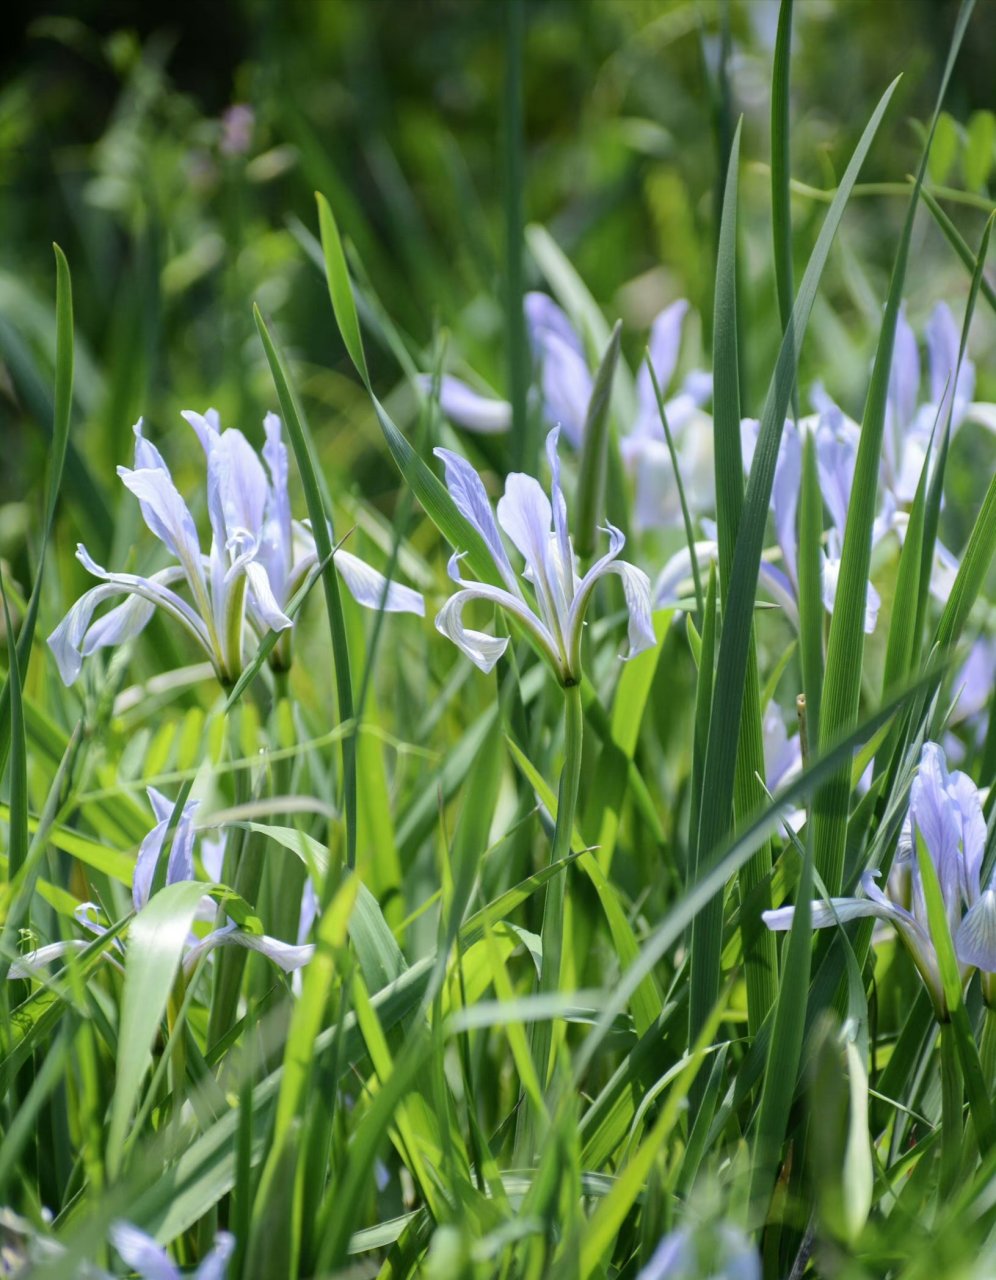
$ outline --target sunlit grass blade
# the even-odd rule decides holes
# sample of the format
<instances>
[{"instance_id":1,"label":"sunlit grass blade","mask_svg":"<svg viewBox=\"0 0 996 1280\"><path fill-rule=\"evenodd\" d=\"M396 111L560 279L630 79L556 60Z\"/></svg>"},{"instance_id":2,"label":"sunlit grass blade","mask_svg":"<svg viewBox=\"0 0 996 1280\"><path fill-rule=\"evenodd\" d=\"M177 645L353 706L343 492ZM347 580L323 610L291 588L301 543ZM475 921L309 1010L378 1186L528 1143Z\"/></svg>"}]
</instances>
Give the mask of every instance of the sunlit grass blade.
<instances>
[{"instance_id":1,"label":"sunlit grass blade","mask_svg":"<svg viewBox=\"0 0 996 1280\"><path fill-rule=\"evenodd\" d=\"M27 752L22 699L22 691L19 656L2 572L0 574L0 597L2 601L8 657L8 719L7 738L10 768L8 788L8 828L7 873L8 880L14 880L24 864L28 848L28 817ZM0 766L0 781L4 767Z\"/></svg>"},{"instance_id":2,"label":"sunlit grass blade","mask_svg":"<svg viewBox=\"0 0 996 1280\"><path fill-rule=\"evenodd\" d=\"M172 988L196 911L204 892L204 885L192 880L170 885L154 896L130 923L118 1047L116 1077L108 1130L106 1159L109 1173L113 1177L119 1173L129 1124L145 1072L149 1065L152 1045Z\"/></svg>"},{"instance_id":3,"label":"sunlit grass blade","mask_svg":"<svg viewBox=\"0 0 996 1280\"><path fill-rule=\"evenodd\" d=\"M933 134L974 1L966 0L959 14L935 108L897 250L869 388L866 399L843 540L842 556L828 641L821 713L821 743L834 740L854 722L858 711L865 640L864 621L879 471L895 339L918 198L922 187ZM842 771L816 798L813 815L817 869L831 895L839 893L842 881L850 794L849 781Z\"/></svg>"},{"instance_id":4,"label":"sunlit grass blade","mask_svg":"<svg viewBox=\"0 0 996 1280\"><path fill-rule=\"evenodd\" d=\"M281 358L259 310L255 306L254 316L276 389L284 422L290 436L303 486L319 560L324 564L322 577L331 643L340 721L352 720L354 711L348 647L338 576L332 561L334 548L331 524L331 512L327 510L311 440L301 416ZM341 747L343 776L342 781L346 836L346 865L352 867L355 863L357 828L356 797L356 745L354 736L343 737ZM323 901L331 900L332 884L323 887Z\"/></svg>"},{"instance_id":5,"label":"sunlit grass blade","mask_svg":"<svg viewBox=\"0 0 996 1280\"><path fill-rule=\"evenodd\" d=\"M530 369L523 304L524 282L524 198L523 73L526 12L524 0L508 0L504 7L503 176L503 200L505 225L504 316L509 399L512 407L512 449L515 466L533 472L538 459L539 441L528 411L527 398Z\"/></svg>"}]
</instances>

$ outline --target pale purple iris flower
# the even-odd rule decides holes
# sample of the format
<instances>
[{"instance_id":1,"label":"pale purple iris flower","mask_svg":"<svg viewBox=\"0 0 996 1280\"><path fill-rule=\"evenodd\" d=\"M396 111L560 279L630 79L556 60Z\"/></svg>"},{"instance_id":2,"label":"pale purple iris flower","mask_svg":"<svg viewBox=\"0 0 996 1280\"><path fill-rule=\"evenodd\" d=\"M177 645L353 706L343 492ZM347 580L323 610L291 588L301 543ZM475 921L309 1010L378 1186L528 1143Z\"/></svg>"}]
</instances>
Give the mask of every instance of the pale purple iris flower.
<instances>
[{"instance_id":1,"label":"pale purple iris flower","mask_svg":"<svg viewBox=\"0 0 996 1280\"><path fill-rule=\"evenodd\" d=\"M207 504L212 534L209 556L203 555L194 518L174 484L168 466L155 446L144 438L141 419L135 428L135 468L118 467L118 475L139 501L145 523L178 562L148 576L109 572L96 564L81 543L76 554L86 569L104 581L77 600L48 640L64 682L69 685L79 676L83 658L103 647L118 645L142 632L158 606L180 623L205 653L223 685L232 685L243 669L247 623L259 637L292 628L284 609L317 557L310 532L290 519L286 456L276 415L267 415L265 456L270 475L240 430L222 430L215 411L205 414L183 413L201 441L207 461ZM339 550L335 561L350 591L361 604L376 608L386 580L357 557ZM423 613L425 607L419 594L392 583L383 607ZM129 598L94 621L94 613L106 600L123 595ZM185 585L189 601L173 589Z\"/></svg>"},{"instance_id":2,"label":"pale purple iris flower","mask_svg":"<svg viewBox=\"0 0 996 1280\"><path fill-rule=\"evenodd\" d=\"M551 494L549 498L535 478L521 473L510 473L497 506L497 522L480 476L461 456L443 448L434 450L444 463L446 484L458 509L483 538L505 587L501 588L462 579L460 571L461 552L453 554L448 565L449 573L460 589L442 606L435 624L481 671L490 672L506 648L509 640L464 627L462 612L470 601L483 600L497 605L517 620L531 635L541 653L564 686L578 683L581 672L581 642L584 617L597 581L610 573L620 575L629 618L629 658L656 644L651 615L649 578L639 569L617 558L626 541L619 530L608 525L609 549L580 579L576 571L575 556L568 531L566 503L560 485L560 466L557 448L559 429L555 427L547 436L546 451L551 473ZM524 592L504 544L499 526L526 563L522 577L531 587L532 600Z\"/></svg>"},{"instance_id":3,"label":"pale purple iris flower","mask_svg":"<svg viewBox=\"0 0 996 1280\"><path fill-rule=\"evenodd\" d=\"M696 369L688 373L678 390L668 398L679 359L684 321L689 308L688 301L678 300L659 313L652 324L647 346L657 381L665 400L665 411L690 511L697 514L712 508L714 490L712 432L699 410L712 396L712 374ZM620 440L623 461L635 480L634 521L640 529L677 526L683 519L673 466L650 373L644 359L636 376L637 414L631 430Z\"/></svg>"},{"instance_id":4,"label":"pale purple iris flower","mask_svg":"<svg viewBox=\"0 0 996 1280\"><path fill-rule=\"evenodd\" d=\"M817 386L813 397L819 413L785 424L772 488L771 507L777 543L781 553L780 563L767 556L762 560L760 576L796 628L799 624L798 605L798 538L797 521L802 479L804 441L807 434L813 434L821 495L831 518L821 565L823 603L828 613L833 610L840 567L843 538L853 481L860 428L851 420ZM745 470L750 470L759 430L759 421L746 418L740 426ZM880 604L879 595L870 581L867 586L864 628L867 634L875 630ZM888 529L891 507L875 523L872 538L874 546Z\"/></svg>"},{"instance_id":5,"label":"pale purple iris flower","mask_svg":"<svg viewBox=\"0 0 996 1280\"><path fill-rule=\"evenodd\" d=\"M594 381L581 338L561 307L546 293L536 291L525 294L524 309L543 416L550 427L559 426L573 448L581 448ZM649 374L644 366L637 378L637 416L622 444L623 457L637 477L637 522L655 526L677 523L680 519L670 459ZM679 446L680 462L687 489L707 504L711 493L711 432L687 431L700 408L711 395L712 381L710 374L693 370L666 405L669 426ZM444 375L440 383L440 409L457 426L481 434L501 434L511 429L511 406L503 399L479 392L453 375ZM659 384L665 393L673 381L688 302L678 301L661 312L652 324L649 345ZM427 392L433 383L430 375L422 375L420 384Z\"/></svg>"},{"instance_id":6,"label":"pale purple iris flower","mask_svg":"<svg viewBox=\"0 0 996 1280\"><path fill-rule=\"evenodd\" d=\"M965 979L977 967L987 987L996 971L996 885L980 888L986 829L979 792L967 774L948 771L942 748L931 741L923 746L919 768L911 788L909 809L885 893L876 884L877 872L867 871L860 880L863 896L811 903L813 928L823 928L863 917L876 917L893 925L905 944L927 988L939 1018L948 1016L937 956L930 931L915 838L917 832L936 871L957 956ZM787 907L762 913L768 927L779 932L791 928L795 907Z\"/></svg>"},{"instance_id":7,"label":"pale purple iris flower","mask_svg":"<svg viewBox=\"0 0 996 1280\"><path fill-rule=\"evenodd\" d=\"M741 1229L725 1223L696 1230L688 1227L681 1227L671 1232L660 1241L646 1266L637 1275L636 1280L761 1280L761 1262L757 1250Z\"/></svg>"},{"instance_id":8,"label":"pale purple iris flower","mask_svg":"<svg viewBox=\"0 0 996 1280\"><path fill-rule=\"evenodd\" d=\"M151 1236L133 1225L123 1221L117 1221L110 1226L110 1238L121 1259L142 1280L179 1280L186 1274L197 1280L224 1280L235 1245L235 1239L229 1232L217 1232L211 1249L192 1272L182 1271L172 1260L164 1248Z\"/></svg>"},{"instance_id":9,"label":"pale purple iris flower","mask_svg":"<svg viewBox=\"0 0 996 1280\"><path fill-rule=\"evenodd\" d=\"M202 955L220 946L234 945L263 954L286 973L292 973L310 961L314 950L312 945L294 945L266 935L251 934L230 920L201 938L191 935L183 959L184 973L191 973ZM174 804L153 787L147 787L147 793L157 822L140 844L133 875L132 894L135 910L140 911L149 901L156 867L168 830ZM175 827L166 870L165 885L195 880L194 851L197 833L193 820L199 801L189 801L184 805ZM205 841L201 856L208 874L219 880L221 871L221 844ZM77 919L94 934L105 931L98 922L94 905L86 902L77 909ZM206 894L198 910L198 919L214 921L216 911L214 900Z\"/></svg>"},{"instance_id":10,"label":"pale purple iris flower","mask_svg":"<svg viewBox=\"0 0 996 1280\"><path fill-rule=\"evenodd\" d=\"M885 486L894 495L897 506L909 505L913 501L927 454L935 422L943 423L950 408L952 436L969 417L982 422L996 430L996 418L986 410L996 411L996 405L974 404L975 366L967 356L957 368L961 336L950 309L943 301L935 305L925 325L927 364L928 400L921 402L921 361L916 337L902 309L898 321L886 410L885 444L882 467Z\"/></svg>"}]
</instances>

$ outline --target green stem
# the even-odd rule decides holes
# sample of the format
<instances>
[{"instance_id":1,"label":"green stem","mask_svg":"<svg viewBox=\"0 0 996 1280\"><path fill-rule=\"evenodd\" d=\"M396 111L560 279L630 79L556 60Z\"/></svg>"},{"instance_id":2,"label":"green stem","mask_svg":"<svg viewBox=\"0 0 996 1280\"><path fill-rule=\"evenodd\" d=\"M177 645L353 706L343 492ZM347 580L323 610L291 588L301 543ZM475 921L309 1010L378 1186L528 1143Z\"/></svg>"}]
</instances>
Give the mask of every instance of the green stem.
<instances>
[{"instance_id":1,"label":"green stem","mask_svg":"<svg viewBox=\"0 0 996 1280\"><path fill-rule=\"evenodd\" d=\"M940 1031L940 1060L942 1099L941 1161L939 1191L942 1199L950 1195L957 1183L963 1144L963 1087L954 1029L950 1023L942 1023Z\"/></svg>"},{"instance_id":2,"label":"green stem","mask_svg":"<svg viewBox=\"0 0 996 1280\"><path fill-rule=\"evenodd\" d=\"M565 688L565 758L560 778L555 832L551 848L550 864L556 863L569 855L578 794L582 754L583 712L580 684ZM558 874L549 881L546 892L541 930L542 954L540 993L552 993L558 988L563 951L563 930L565 874ZM551 1066L552 1024L549 1020L540 1020L533 1024L533 1056L541 1082L545 1085L549 1079Z\"/></svg>"}]
</instances>

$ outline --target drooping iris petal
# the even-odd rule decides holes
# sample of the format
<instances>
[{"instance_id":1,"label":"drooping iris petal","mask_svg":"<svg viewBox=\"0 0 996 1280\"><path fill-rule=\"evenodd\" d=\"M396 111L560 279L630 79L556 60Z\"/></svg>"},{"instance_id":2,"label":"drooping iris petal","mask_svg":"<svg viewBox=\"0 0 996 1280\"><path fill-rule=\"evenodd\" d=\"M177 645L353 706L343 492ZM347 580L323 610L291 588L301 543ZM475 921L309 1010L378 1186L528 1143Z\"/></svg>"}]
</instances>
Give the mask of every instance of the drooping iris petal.
<instances>
[{"instance_id":1,"label":"drooping iris petal","mask_svg":"<svg viewBox=\"0 0 996 1280\"><path fill-rule=\"evenodd\" d=\"M335 555L334 563L351 594L358 603L372 609L382 608L387 612L406 612L424 616L425 607L423 598L419 592L393 581L389 581L375 569L357 556L340 549Z\"/></svg>"},{"instance_id":2,"label":"drooping iris petal","mask_svg":"<svg viewBox=\"0 0 996 1280\"><path fill-rule=\"evenodd\" d=\"M511 428L512 416L511 404L497 397L482 395L461 380L451 375L442 375L439 387L439 404L444 415L457 426L478 434L502 434ZM423 390L430 394L434 379L429 375L422 375L419 380Z\"/></svg>"},{"instance_id":3,"label":"drooping iris petal","mask_svg":"<svg viewBox=\"0 0 996 1280\"><path fill-rule=\"evenodd\" d=\"M508 646L508 637L499 638L464 626L462 619L463 607L473 599L485 598L480 591L469 588L457 592L446 601L436 616L435 625L438 631L449 639L485 674L489 674Z\"/></svg>"},{"instance_id":4,"label":"drooping iris petal","mask_svg":"<svg viewBox=\"0 0 996 1280\"><path fill-rule=\"evenodd\" d=\"M292 620L288 618L278 604L273 592L269 578L263 565L256 561L250 560L245 563L244 571L248 584L251 597L250 602L252 615L263 630L281 631L292 627Z\"/></svg>"},{"instance_id":5,"label":"drooping iris petal","mask_svg":"<svg viewBox=\"0 0 996 1280\"><path fill-rule=\"evenodd\" d=\"M270 960L285 972L291 973L307 964L313 956L315 947L311 944L301 945L292 944L268 936L251 934L241 929L233 921L209 933L189 948L183 957L184 973L191 974L202 956L218 947L232 945L258 952Z\"/></svg>"},{"instance_id":6,"label":"drooping iris petal","mask_svg":"<svg viewBox=\"0 0 996 1280\"><path fill-rule=\"evenodd\" d=\"M691 553L686 545L671 556L660 572L654 584L653 593L654 606L658 609L677 604L684 595L691 595L693 580ZM710 563L716 560L718 555L718 544L713 540L703 540L694 543L694 553L701 572L708 573ZM688 588L683 593L679 588Z\"/></svg>"},{"instance_id":7,"label":"drooping iris petal","mask_svg":"<svg viewBox=\"0 0 996 1280\"><path fill-rule=\"evenodd\" d=\"M991 887L983 891L962 919L954 938L956 954L961 964L979 968L986 973L996 972L996 891Z\"/></svg>"},{"instance_id":8,"label":"drooping iris petal","mask_svg":"<svg viewBox=\"0 0 996 1280\"><path fill-rule=\"evenodd\" d=\"M83 950L89 944L83 939L70 939L47 944L19 955L17 960L11 962L7 972L7 980L25 980L39 976L40 971L56 961L64 958L69 952Z\"/></svg>"}]
</instances>

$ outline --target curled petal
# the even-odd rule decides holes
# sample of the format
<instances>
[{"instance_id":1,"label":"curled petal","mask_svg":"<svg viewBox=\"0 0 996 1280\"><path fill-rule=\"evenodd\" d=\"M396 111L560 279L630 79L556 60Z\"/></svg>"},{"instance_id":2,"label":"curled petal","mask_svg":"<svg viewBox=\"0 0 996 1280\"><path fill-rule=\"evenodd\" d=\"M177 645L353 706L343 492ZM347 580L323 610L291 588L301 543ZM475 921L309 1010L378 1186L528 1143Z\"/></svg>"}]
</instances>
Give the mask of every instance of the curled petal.
<instances>
[{"instance_id":1,"label":"curled petal","mask_svg":"<svg viewBox=\"0 0 996 1280\"><path fill-rule=\"evenodd\" d=\"M210 649L204 625L186 602L165 584L184 577L183 570L173 567L146 578L129 574L111 574L96 564L80 543L76 556L90 573L105 580L105 585L93 588L80 597L47 639L64 682L68 687L79 676L83 657L104 646L120 643L138 634L147 624L152 609L157 606L163 608L183 624L210 654ZM136 598L113 610L91 626L94 611L105 601L123 593Z\"/></svg>"},{"instance_id":2,"label":"curled petal","mask_svg":"<svg viewBox=\"0 0 996 1280\"><path fill-rule=\"evenodd\" d=\"M819 929L846 923L850 920L867 917L891 918L878 904L865 898L832 898L830 903L820 900L811 903L811 918L812 928ZM790 929L794 920L795 907L791 906L763 912L762 919L771 931L786 931Z\"/></svg>"},{"instance_id":3,"label":"curled petal","mask_svg":"<svg viewBox=\"0 0 996 1280\"><path fill-rule=\"evenodd\" d=\"M628 660L655 646L656 641L651 612L651 591L649 578L644 571L626 562L616 561L609 565L607 572L615 573L620 577L629 616L628 627L628 651L624 657Z\"/></svg>"},{"instance_id":4,"label":"curled petal","mask_svg":"<svg viewBox=\"0 0 996 1280\"><path fill-rule=\"evenodd\" d=\"M310 944L301 946L292 944L264 935L251 934L238 928L234 922L229 921L226 925L210 933L189 948L184 957L184 971L189 975L203 955L219 946L234 945L258 952L268 958L285 972L293 972L308 963L314 954L314 946Z\"/></svg>"},{"instance_id":5,"label":"curled petal","mask_svg":"<svg viewBox=\"0 0 996 1280\"><path fill-rule=\"evenodd\" d=\"M959 961L964 965L976 967L986 973L996 972L996 891L990 888L982 892L978 899L964 916L954 938L955 948Z\"/></svg>"},{"instance_id":6,"label":"curled petal","mask_svg":"<svg viewBox=\"0 0 996 1280\"><path fill-rule=\"evenodd\" d=\"M498 638L463 626L462 618L463 607L470 599L481 598L481 593L471 588L457 592L447 600L436 616L435 625L438 631L449 639L485 674L490 673L508 645L508 637Z\"/></svg>"},{"instance_id":7,"label":"curled petal","mask_svg":"<svg viewBox=\"0 0 996 1280\"><path fill-rule=\"evenodd\" d=\"M508 586L516 592L515 576L505 549L487 494L480 476L468 462L457 454L444 448L436 448L433 453L443 461L446 486L459 511L481 535L488 547L503 578Z\"/></svg>"},{"instance_id":8,"label":"curled petal","mask_svg":"<svg viewBox=\"0 0 996 1280\"><path fill-rule=\"evenodd\" d=\"M500 434L510 430L512 418L511 406L508 402L495 397L482 395L459 379L450 375L444 375L440 382L439 402L441 410L448 419L459 427L478 434ZM421 375L418 383L426 393L431 393L434 379L429 375Z\"/></svg>"},{"instance_id":9,"label":"curled petal","mask_svg":"<svg viewBox=\"0 0 996 1280\"><path fill-rule=\"evenodd\" d=\"M10 964L7 975L8 980L27 979L37 976L38 970L64 957L67 953L84 949L89 944L81 939L71 939L48 944L22 954Z\"/></svg>"},{"instance_id":10,"label":"curled petal","mask_svg":"<svg viewBox=\"0 0 996 1280\"><path fill-rule=\"evenodd\" d=\"M382 608L387 612L406 612L424 616L425 609L424 600L420 593L399 583L390 581L360 558L340 549L336 553L334 562L353 598L361 605L375 610Z\"/></svg>"}]
</instances>

